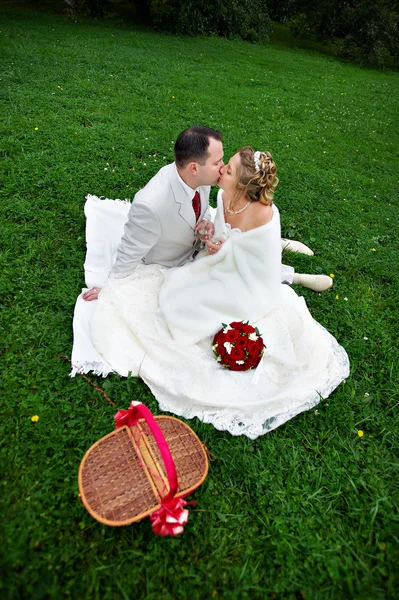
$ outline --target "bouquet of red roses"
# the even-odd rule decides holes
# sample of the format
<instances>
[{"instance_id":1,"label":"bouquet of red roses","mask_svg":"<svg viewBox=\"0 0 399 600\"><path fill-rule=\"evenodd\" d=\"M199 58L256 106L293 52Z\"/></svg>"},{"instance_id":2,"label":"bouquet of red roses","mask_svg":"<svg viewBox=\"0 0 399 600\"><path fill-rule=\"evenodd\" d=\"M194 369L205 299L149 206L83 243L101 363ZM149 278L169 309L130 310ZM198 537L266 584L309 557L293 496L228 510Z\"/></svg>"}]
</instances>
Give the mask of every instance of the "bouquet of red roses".
<instances>
[{"instance_id":1,"label":"bouquet of red roses","mask_svg":"<svg viewBox=\"0 0 399 600\"><path fill-rule=\"evenodd\" d=\"M251 369L258 365L263 355L265 346L262 338L258 330L247 323L241 322L233 322L228 325L222 324L223 328L214 336L212 347L218 361L225 367L235 371L243 371Z\"/></svg>"}]
</instances>

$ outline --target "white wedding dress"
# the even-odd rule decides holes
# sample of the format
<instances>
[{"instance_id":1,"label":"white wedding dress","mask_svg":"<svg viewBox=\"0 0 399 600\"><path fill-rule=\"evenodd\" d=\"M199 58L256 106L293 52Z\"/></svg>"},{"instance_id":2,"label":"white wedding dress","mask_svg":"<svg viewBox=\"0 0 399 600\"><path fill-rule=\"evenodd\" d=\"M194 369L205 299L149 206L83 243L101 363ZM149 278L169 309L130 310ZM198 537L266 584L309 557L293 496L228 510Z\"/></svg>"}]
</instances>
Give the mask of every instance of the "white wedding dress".
<instances>
[{"instance_id":1,"label":"white wedding dress","mask_svg":"<svg viewBox=\"0 0 399 600\"><path fill-rule=\"evenodd\" d=\"M302 297L298 297L289 286L281 284L280 222L278 209L273 205L273 218L266 225L247 232L231 230L224 220L223 205L220 191L215 222L215 233L227 238L220 251L212 256L200 256L193 262L173 270L157 265L139 266L127 279L110 279L102 291L90 325L93 345L115 371L123 376L132 375L142 377L158 401L161 409L188 418L196 417L234 435L245 435L253 439L273 429L327 397L349 375L349 361L346 352L328 332L312 318ZM263 359L256 371L233 372L224 368L217 362L212 350L213 335L226 323L238 320L248 321L260 330L266 347Z\"/></svg>"}]
</instances>

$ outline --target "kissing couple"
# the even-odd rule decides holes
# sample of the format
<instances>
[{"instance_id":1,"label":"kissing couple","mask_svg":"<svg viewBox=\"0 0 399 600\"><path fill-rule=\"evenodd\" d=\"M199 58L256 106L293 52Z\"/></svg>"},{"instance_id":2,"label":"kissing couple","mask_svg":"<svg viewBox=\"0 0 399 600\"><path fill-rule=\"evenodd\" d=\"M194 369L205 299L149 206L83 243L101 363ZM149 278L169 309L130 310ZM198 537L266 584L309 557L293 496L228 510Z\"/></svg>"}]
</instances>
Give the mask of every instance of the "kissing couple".
<instances>
[{"instance_id":1,"label":"kissing couple","mask_svg":"<svg viewBox=\"0 0 399 600\"><path fill-rule=\"evenodd\" d=\"M320 292L332 286L332 280L328 276L299 274L281 263L282 248L291 246L292 250L313 254L304 244L281 240L279 211L273 200L278 181L276 166L270 153L244 146L224 164L222 133L204 126L193 126L181 133L174 144L175 162L162 168L134 198L110 274L103 288L95 287L82 294L85 301L98 300L90 323L91 341L97 351L116 372L123 376L139 376L147 383L162 409L189 418L196 417L234 435L244 434L253 439L273 429L327 397L349 375L349 362L346 352L326 330L312 318L304 300L287 284L298 283ZM212 348L213 337L221 326L236 321L247 321L261 332L266 348L256 372L227 370L216 361ZM210 185L219 185L216 215L209 206Z\"/></svg>"}]
</instances>

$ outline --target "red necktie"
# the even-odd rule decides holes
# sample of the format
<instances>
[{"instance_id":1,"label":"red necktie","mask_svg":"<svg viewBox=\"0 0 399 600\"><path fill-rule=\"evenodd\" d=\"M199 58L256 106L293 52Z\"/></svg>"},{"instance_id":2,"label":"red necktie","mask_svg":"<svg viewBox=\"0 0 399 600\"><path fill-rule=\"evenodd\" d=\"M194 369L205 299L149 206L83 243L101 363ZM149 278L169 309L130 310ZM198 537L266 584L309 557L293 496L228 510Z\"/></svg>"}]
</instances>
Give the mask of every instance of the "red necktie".
<instances>
[{"instance_id":1,"label":"red necktie","mask_svg":"<svg viewBox=\"0 0 399 600\"><path fill-rule=\"evenodd\" d=\"M201 203L200 202L200 196L198 191L197 191L192 201L192 204L195 215L196 221L197 222L199 218L200 214Z\"/></svg>"}]
</instances>

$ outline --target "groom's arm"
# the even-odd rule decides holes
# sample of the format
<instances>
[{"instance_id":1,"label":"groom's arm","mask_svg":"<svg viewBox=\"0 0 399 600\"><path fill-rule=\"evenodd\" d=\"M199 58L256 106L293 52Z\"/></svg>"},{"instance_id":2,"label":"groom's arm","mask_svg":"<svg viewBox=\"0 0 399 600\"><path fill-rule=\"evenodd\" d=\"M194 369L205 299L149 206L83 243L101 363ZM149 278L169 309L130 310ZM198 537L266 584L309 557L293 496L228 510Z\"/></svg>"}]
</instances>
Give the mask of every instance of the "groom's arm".
<instances>
[{"instance_id":1,"label":"groom's arm","mask_svg":"<svg viewBox=\"0 0 399 600\"><path fill-rule=\"evenodd\" d=\"M209 204L209 187L206 195L207 201L207 207L205 212L200 221L195 228L196 231L199 232L199 236L201 240L206 239L206 236L213 235L214 231L214 227L211 210Z\"/></svg>"},{"instance_id":2,"label":"groom's arm","mask_svg":"<svg viewBox=\"0 0 399 600\"><path fill-rule=\"evenodd\" d=\"M157 214L146 204L134 201L129 212L128 219L125 225L125 230L118 249L116 259L110 274L110 278L123 278L129 276L135 269L139 263L157 243L161 235L161 228Z\"/></svg>"}]
</instances>

